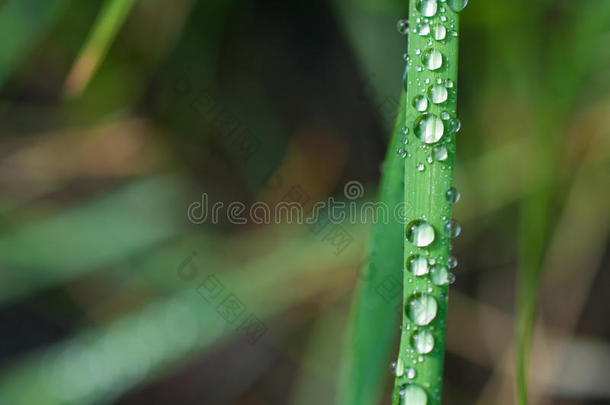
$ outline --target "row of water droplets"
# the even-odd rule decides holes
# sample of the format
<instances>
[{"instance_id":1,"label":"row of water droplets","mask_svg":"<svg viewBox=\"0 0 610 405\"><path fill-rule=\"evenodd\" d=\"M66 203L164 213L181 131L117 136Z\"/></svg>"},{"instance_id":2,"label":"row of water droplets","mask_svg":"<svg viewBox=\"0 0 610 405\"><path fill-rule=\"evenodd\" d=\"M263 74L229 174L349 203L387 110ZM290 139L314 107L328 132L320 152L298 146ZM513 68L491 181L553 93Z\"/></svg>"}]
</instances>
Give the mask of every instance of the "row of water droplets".
<instances>
[{"instance_id":1,"label":"row of water droplets","mask_svg":"<svg viewBox=\"0 0 610 405\"><path fill-rule=\"evenodd\" d=\"M406 240L419 249L410 252L405 264L405 271L409 272L409 283L415 278L426 278L430 283L425 291L413 293L407 300L405 307L405 313L413 325L407 323L405 332L410 334L409 342L411 357L400 356L392 366L397 377L406 377L407 381L399 385L400 403L404 405L427 405L429 397L426 390L429 386L429 381L420 385L414 382L417 373L415 365L425 362L425 356L432 352L435 346L432 323L436 319L438 311L438 302L432 294L434 286L445 286L452 283L455 277L451 271L457 266L457 260L453 255L448 258L440 257L430 257L429 247L437 238L437 231L425 218L412 220L406 227ZM412 124L413 133L420 143L419 147L427 153L426 163L445 162L450 154L446 145L451 142L446 134L452 132L456 133L461 129L459 120L450 116L449 112L444 109L450 97L455 97L454 84L451 79L437 76L433 79L417 79L415 83L422 94L408 94L410 104L419 114ZM428 38L426 49L415 49L416 58L410 58L406 53L405 88L409 83L407 73L413 69L418 72L426 71L442 73L446 58L434 43L442 44L454 39L457 35L456 28L447 16L447 7L454 12L460 12L467 4L468 0L417 0L415 5L418 15L415 20L416 26L410 28L407 20L400 20L396 26L402 35L410 34ZM447 238L455 238L460 234L461 228L457 220L442 217L443 233ZM445 191L445 199L450 205L459 201L460 194L453 186ZM403 135L402 140L405 145L409 142L410 129L408 124L402 128ZM404 146L396 151L401 158L411 157ZM426 166L423 162L416 162L417 171L423 172ZM440 169L446 169L444 163Z\"/></svg>"}]
</instances>

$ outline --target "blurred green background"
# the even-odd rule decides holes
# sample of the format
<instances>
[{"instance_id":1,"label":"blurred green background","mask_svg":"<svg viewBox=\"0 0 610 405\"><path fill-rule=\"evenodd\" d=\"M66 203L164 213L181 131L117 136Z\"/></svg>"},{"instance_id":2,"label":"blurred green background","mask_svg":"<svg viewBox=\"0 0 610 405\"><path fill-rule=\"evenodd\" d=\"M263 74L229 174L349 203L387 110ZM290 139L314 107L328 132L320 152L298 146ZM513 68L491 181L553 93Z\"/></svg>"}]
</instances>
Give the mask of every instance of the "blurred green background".
<instances>
[{"instance_id":1,"label":"blurred green background","mask_svg":"<svg viewBox=\"0 0 610 405\"><path fill-rule=\"evenodd\" d=\"M397 20L406 16L407 0L310 1L162 0L0 0L0 368L0 404L334 404L351 301L357 281L376 283L384 295L384 279L360 275L370 224L341 224L345 242L335 243L332 224L232 224L226 218L195 224L187 219L187 207L206 193L212 202L274 203L298 200L307 206L330 197L343 198L344 184L356 180L365 186L364 202L375 198L385 152L400 97L406 40L394 28ZM461 14L458 112L463 126L457 140L456 185L463 197L454 212L464 229L453 249L460 263L450 291L444 403L493 405L514 404L514 324L516 301L526 307L537 298L529 378L530 404L610 404L610 251L608 246L610 181L610 3L606 0L472 1ZM379 403L389 403L392 376L389 357L385 393ZM388 314L401 310L388 305Z\"/></svg>"}]
</instances>

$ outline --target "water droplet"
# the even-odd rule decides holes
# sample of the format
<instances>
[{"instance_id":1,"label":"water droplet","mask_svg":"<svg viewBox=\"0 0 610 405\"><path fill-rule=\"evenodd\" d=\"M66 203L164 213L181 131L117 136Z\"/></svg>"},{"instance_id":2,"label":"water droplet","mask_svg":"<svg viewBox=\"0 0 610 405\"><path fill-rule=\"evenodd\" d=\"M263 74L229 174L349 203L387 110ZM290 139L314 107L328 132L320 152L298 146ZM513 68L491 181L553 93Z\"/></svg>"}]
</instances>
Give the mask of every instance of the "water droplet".
<instances>
[{"instance_id":1,"label":"water droplet","mask_svg":"<svg viewBox=\"0 0 610 405\"><path fill-rule=\"evenodd\" d=\"M416 370L414 368L410 367L408 369L407 367L406 374L407 378L411 379L415 378L416 374Z\"/></svg>"},{"instance_id":2,"label":"water droplet","mask_svg":"<svg viewBox=\"0 0 610 405\"><path fill-rule=\"evenodd\" d=\"M455 12L458 13L464 9L467 5L468 4L468 0L447 0L447 3L450 9Z\"/></svg>"},{"instance_id":3,"label":"water droplet","mask_svg":"<svg viewBox=\"0 0 610 405\"><path fill-rule=\"evenodd\" d=\"M402 57L405 62L408 62L409 58L408 55L409 54L405 52Z\"/></svg>"},{"instance_id":4,"label":"water droplet","mask_svg":"<svg viewBox=\"0 0 610 405\"><path fill-rule=\"evenodd\" d=\"M423 52L421 57L422 63L428 70L435 70L439 69L442 65L443 61L443 56L441 52L432 48L430 48Z\"/></svg>"},{"instance_id":5,"label":"water droplet","mask_svg":"<svg viewBox=\"0 0 610 405\"><path fill-rule=\"evenodd\" d=\"M453 284L455 281L455 275L451 272L449 272L448 276L448 280L449 284Z\"/></svg>"},{"instance_id":6,"label":"water droplet","mask_svg":"<svg viewBox=\"0 0 610 405\"><path fill-rule=\"evenodd\" d=\"M397 23L396 25L397 29L400 34L405 35L408 33L409 25L409 23L407 19L400 19Z\"/></svg>"},{"instance_id":7,"label":"water droplet","mask_svg":"<svg viewBox=\"0 0 610 405\"><path fill-rule=\"evenodd\" d=\"M460 120L456 118L452 123L455 129L455 131L456 133L460 131L461 127L461 122Z\"/></svg>"},{"instance_id":8,"label":"water droplet","mask_svg":"<svg viewBox=\"0 0 610 405\"><path fill-rule=\"evenodd\" d=\"M412 297L407 304L406 310L411 321L417 325L422 326L426 325L433 321L437 314L438 307L436 300L433 296L426 294L417 294Z\"/></svg>"},{"instance_id":9,"label":"water droplet","mask_svg":"<svg viewBox=\"0 0 610 405\"><path fill-rule=\"evenodd\" d=\"M425 330L421 330L414 333L412 337L412 344L417 353L424 354L430 353L434 347L434 337L429 331Z\"/></svg>"},{"instance_id":10,"label":"water droplet","mask_svg":"<svg viewBox=\"0 0 610 405\"><path fill-rule=\"evenodd\" d=\"M421 50L420 49L416 49L415 52L416 55L420 55L421 54Z\"/></svg>"},{"instance_id":11,"label":"water droplet","mask_svg":"<svg viewBox=\"0 0 610 405\"><path fill-rule=\"evenodd\" d=\"M428 107L428 98L422 95L419 95L413 98L413 105L415 109L421 112L424 112Z\"/></svg>"},{"instance_id":12,"label":"water droplet","mask_svg":"<svg viewBox=\"0 0 610 405\"><path fill-rule=\"evenodd\" d=\"M421 219L417 219L410 222L407 227L406 232L406 236L407 240L416 246L421 247L425 247L430 245L434 241L435 237L435 232L433 227L429 223Z\"/></svg>"},{"instance_id":13,"label":"water droplet","mask_svg":"<svg viewBox=\"0 0 610 405\"><path fill-rule=\"evenodd\" d=\"M444 111L442 112L441 113L441 119L444 120L449 120L450 118L450 116L448 112Z\"/></svg>"},{"instance_id":14,"label":"water droplet","mask_svg":"<svg viewBox=\"0 0 610 405\"><path fill-rule=\"evenodd\" d=\"M444 125L442 121L438 117L433 114L424 114L417 119L414 129L416 137L423 142L429 144L438 142L442 137L444 133Z\"/></svg>"},{"instance_id":15,"label":"water droplet","mask_svg":"<svg viewBox=\"0 0 610 405\"><path fill-rule=\"evenodd\" d=\"M461 227L459 223L454 219L453 219L446 221L444 225L444 230L445 236L453 238L458 237L461 232Z\"/></svg>"},{"instance_id":16,"label":"water droplet","mask_svg":"<svg viewBox=\"0 0 610 405\"><path fill-rule=\"evenodd\" d=\"M419 163L416 165L416 169L421 172L425 170L425 165L423 163Z\"/></svg>"},{"instance_id":17,"label":"water droplet","mask_svg":"<svg viewBox=\"0 0 610 405\"><path fill-rule=\"evenodd\" d=\"M458 261L456 257L452 255L449 258L447 261L447 265L449 269L453 269L457 267L458 263Z\"/></svg>"},{"instance_id":18,"label":"water droplet","mask_svg":"<svg viewBox=\"0 0 610 405\"><path fill-rule=\"evenodd\" d=\"M407 268L410 272L416 276L421 276L427 274L429 270L428 260L424 257L420 255L411 255L408 259L406 264Z\"/></svg>"},{"instance_id":19,"label":"water droplet","mask_svg":"<svg viewBox=\"0 0 610 405\"><path fill-rule=\"evenodd\" d=\"M432 31L434 39L438 41L444 40L446 36L446 31L447 33L445 26L441 24L438 24L433 26Z\"/></svg>"},{"instance_id":20,"label":"water droplet","mask_svg":"<svg viewBox=\"0 0 610 405\"><path fill-rule=\"evenodd\" d=\"M403 159L406 158L407 154L406 150L403 148L399 148L397 151L398 156Z\"/></svg>"},{"instance_id":21,"label":"water droplet","mask_svg":"<svg viewBox=\"0 0 610 405\"><path fill-rule=\"evenodd\" d=\"M440 145L434 147L432 152L433 154L433 158L437 161L445 161L448 157L448 152L446 146L442 145Z\"/></svg>"},{"instance_id":22,"label":"water droplet","mask_svg":"<svg viewBox=\"0 0 610 405\"><path fill-rule=\"evenodd\" d=\"M447 267L441 264L437 264L430 269L430 278L432 282L436 285L441 286L447 285L449 281L448 280L448 275L449 273Z\"/></svg>"},{"instance_id":23,"label":"water droplet","mask_svg":"<svg viewBox=\"0 0 610 405\"><path fill-rule=\"evenodd\" d=\"M454 84L452 80L450 79L446 79L445 82L445 87L448 88L453 88Z\"/></svg>"},{"instance_id":24,"label":"water droplet","mask_svg":"<svg viewBox=\"0 0 610 405\"><path fill-rule=\"evenodd\" d=\"M416 4L416 8L423 16L427 17L431 17L435 15L436 14L438 5L437 4L437 0L417 0Z\"/></svg>"},{"instance_id":25,"label":"water droplet","mask_svg":"<svg viewBox=\"0 0 610 405\"><path fill-rule=\"evenodd\" d=\"M461 196L458 190L454 187L451 187L447 189L446 194L446 200L451 204L457 203L459 200Z\"/></svg>"},{"instance_id":26,"label":"water droplet","mask_svg":"<svg viewBox=\"0 0 610 405\"><path fill-rule=\"evenodd\" d=\"M422 36L426 36L429 35L431 29L429 24L425 23L426 24L420 24L417 31L418 35Z\"/></svg>"},{"instance_id":27,"label":"water droplet","mask_svg":"<svg viewBox=\"0 0 610 405\"><path fill-rule=\"evenodd\" d=\"M403 134L406 135L407 135L409 130L408 127L404 126L401 129Z\"/></svg>"},{"instance_id":28,"label":"water droplet","mask_svg":"<svg viewBox=\"0 0 610 405\"><path fill-rule=\"evenodd\" d=\"M428 93L430 99L432 103L437 104L439 104L445 102L448 98L448 92L445 86L435 85L429 88Z\"/></svg>"},{"instance_id":29,"label":"water droplet","mask_svg":"<svg viewBox=\"0 0 610 405\"><path fill-rule=\"evenodd\" d=\"M401 385L400 396L400 405L427 405L428 401L427 395L424 389L419 386L415 384L407 384Z\"/></svg>"},{"instance_id":30,"label":"water droplet","mask_svg":"<svg viewBox=\"0 0 610 405\"><path fill-rule=\"evenodd\" d=\"M394 369L395 370L395 374L397 377L401 377L404 373L404 364L402 359L400 358L396 361Z\"/></svg>"}]
</instances>

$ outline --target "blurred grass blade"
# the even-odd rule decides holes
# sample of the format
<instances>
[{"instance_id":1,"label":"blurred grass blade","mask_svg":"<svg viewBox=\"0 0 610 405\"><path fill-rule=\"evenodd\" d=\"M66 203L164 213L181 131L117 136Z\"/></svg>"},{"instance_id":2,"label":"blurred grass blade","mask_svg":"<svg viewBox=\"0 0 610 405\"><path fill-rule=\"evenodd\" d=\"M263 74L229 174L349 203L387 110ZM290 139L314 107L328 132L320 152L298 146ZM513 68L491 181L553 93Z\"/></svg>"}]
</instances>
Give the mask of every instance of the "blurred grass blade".
<instances>
[{"instance_id":1,"label":"blurred grass blade","mask_svg":"<svg viewBox=\"0 0 610 405\"><path fill-rule=\"evenodd\" d=\"M25 225L13 231L0 234L0 302L59 283L117 260L127 255L152 246L178 234L183 228L183 214L175 208L185 204L187 185L175 177L167 175L136 182L100 199L76 208L69 209L52 217Z\"/></svg>"},{"instance_id":2,"label":"blurred grass blade","mask_svg":"<svg viewBox=\"0 0 610 405\"><path fill-rule=\"evenodd\" d=\"M130 12L136 0L108 0L104 5L99 16L96 20L92 29L87 39L69 73L64 86L64 91L67 96L71 97L75 97L81 94L87 86L93 76L106 55L111 45Z\"/></svg>"},{"instance_id":3,"label":"blurred grass blade","mask_svg":"<svg viewBox=\"0 0 610 405\"><path fill-rule=\"evenodd\" d=\"M8 80L14 69L18 67L27 54L45 34L48 29L61 17L62 11L68 4L68 0L47 0L43 1L31 0L7 0L0 3L0 38L3 38L2 46L0 50L0 88Z\"/></svg>"},{"instance_id":4,"label":"blurred grass blade","mask_svg":"<svg viewBox=\"0 0 610 405\"><path fill-rule=\"evenodd\" d=\"M398 221L394 215L390 215L390 220L387 224L380 222L374 225L369 246L368 256L352 307L351 317L338 397L338 403L342 405L370 405L378 402L389 373L389 365L392 349L392 342L396 340L398 330L401 283L402 241L403 224ZM378 200L392 209L400 204L403 198L402 182L403 178L403 163L396 153L400 143L405 116L405 97L402 93L400 108L386 156Z\"/></svg>"}]
</instances>

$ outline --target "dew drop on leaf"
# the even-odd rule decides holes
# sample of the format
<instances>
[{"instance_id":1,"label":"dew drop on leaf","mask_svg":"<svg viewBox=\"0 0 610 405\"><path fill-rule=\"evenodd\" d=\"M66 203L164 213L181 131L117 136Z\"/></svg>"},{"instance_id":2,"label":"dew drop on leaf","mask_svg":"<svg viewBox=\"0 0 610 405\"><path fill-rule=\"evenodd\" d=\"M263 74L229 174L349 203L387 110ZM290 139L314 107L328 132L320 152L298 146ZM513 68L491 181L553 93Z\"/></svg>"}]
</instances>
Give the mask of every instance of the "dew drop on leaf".
<instances>
[{"instance_id":1,"label":"dew drop on leaf","mask_svg":"<svg viewBox=\"0 0 610 405\"><path fill-rule=\"evenodd\" d=\"M458 13L464 9L467 5L468 4L468 0L447 0L447 3L450 9L455 12Z\"/></svg>"},{"instance_id":2,"label":"dew drop on leaf","mask_svg":"<svg viewBox=\"0 0 610 405\"><path fill-rule=\"evenodd\" d=\"M432 152L434 160L439 161L445 161L448 157L448 152L446 146L442 145L438 145L433 148Z\"/></svg>"},{"instance_id":3,"label":"dew drop on leaf","mask_svg":"<svg viewBox=\"0 0 610 405\"><path fill-rule=\"evenodd\" d=\"M414 129L416 137L426 144L436 143L441 139L444 133L444 125L441 119L439 119L436 115L432 114L422 114L416 121Z\"/></svg>"},{"instance_id":4,"label":"dew drop on leaf","mask_svg":"<svg viewBox=\"0 0 610 405\"><path fill-rule=\"evenodd\" d=\"M443 56L441 52L433 48L429 48L423 52L421 57L422 63L427 69L432 71L438 69L442 66L443 60Z\"/></svg>"},{"instance_id":5,"label":"dew drop on leaf","mask_svg":"<svg viewBox=\"0 0 610 405\"><path fill-rule=\"evenodd\" d=\"M444 230L445 236L453 238L458 237L461 232L461 226L455 219L451 219L451 220L446 221L444 225Z\"/></svg>"},{"instance_id":6,"label":"dew drop on leaf","mask_svg":"<svg viewBox=\"0 0 610 405\"><path fill-rule=\"evenodd\" d=\"M425 330L421 330L414 333L412 337L412 343L413 347L417 353L424 354L430 353L433 349L435 344L433 335L429 331Z\"/></svg>"},{"instance_id":7,"label":"dew drop on leaf","mask_svg":"<svg viewBox=\"0 0 610 405\"><path fill-rule=\"evenodd\" d=\"M436 299L432 296L427 294L416 294L408 301L406 310L409 317L414 324L421 326L427 325L434 320L437 314L438 307Z\"/></svg>"},{"instance_id":8,"label":"dew drop on leaf","mask_svg":"<svg viewBox=\"0 0 610 405\"><path fill-rule=\"evenodd\" d=\"M418 247L425 247L430 245L434 241L435 237L435 233L434 229L431 224L423 220L419 219L410 222L407 226L406 233L406 237L409 242Z\"/></svg>"},{"instance_id":9,"label":"dew drop on leaf","mask_svg":"<svg viewBox=\"0 0 610 405\"><path fill-rule=\"evenodd\" d=\"M433 104L438 104L442 103L446 101L448 97L448 92L445 86L435 85L430 87L428 91L428 95L430 99Z\"/></svg>"},{"instance_id":10,"label":"dew drop on leaf","mask_svg":"<svg viewBox=\"0 0 610 405\"><path fill-rule=\"evenodd\" d=\"M413 275L417 276L421 276L427 274L429 270L428 260L424 257L420 255L411 255L407 260L406 267Z\"/></svg>"},{"instance_id":11,"label":"dew drop on leaf","mask_svg":"<svg viewBox=\"0 0 610 405\"><path fill-rule=\"evenodd\" d=\"M405 35L408 33L409 25L409 23L407 19L400 19L397 23L396 25L397 29L400 34Z\"/></svg>"},{"instance_id":12,"label":"dew drop on leaf","mask_svg":"<svg viewBox=\"0 0 610 405\"><path fill-rule=\"evenodd\" d=\"M416 110L422 112L426 111L428 107L428 101L427 97L422 95L419 95L413 98L413 105Z\"/></svg>"},{"instance_id":13,"label":"dew drop on leaf","mask_svg":"<svg viewBox=\"0 0 610 405\"><path fill-rule=\"evenodd\" d=\"M419 386L415 384L407 384L401 385L400 396L400 405L427 405L428 401L427 395L424 389Z\"/></svg>"},{"instance_id":14,"label":"dew drop on leaf","mask_svg":"<svg viewBox=\"0 0 610 405\"><path fill-rule=\"evenodd\" d=\"M449 272L446 266L439 264L435 264L430 270L430 278L432 282L436 285L441 286L447 285L449 282Z\"/></svg>"},{"instance_id":15,"label":"dew drop on leaf","mask_svg":"<svg viewBox=\"0 0 610 405\"><path fill-rule=\"evenodd\" d=\"M417 0L416 3L416 8L422 15L426 17L430 17L434 16L437 12L438 4L437 5L437 0Z\"/></svg>"},{"instance_id":16,"label":"dew drop on leaf","mask_svg":"<svg viewBox=\"0 0 610 405\"><path fill-rule=\"evenodd\" d=\"M449 204L454 204L458 202L461 196L458 190L454 187L449 187L451 188L448 188L445 194L447 202L451 203Z\"/></svg>"}]
</instances>

